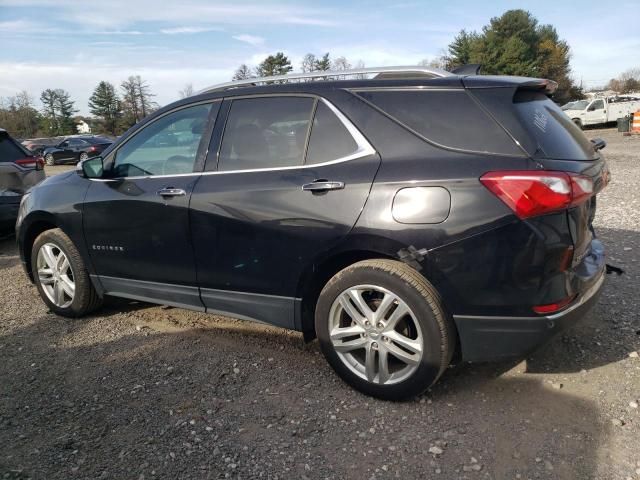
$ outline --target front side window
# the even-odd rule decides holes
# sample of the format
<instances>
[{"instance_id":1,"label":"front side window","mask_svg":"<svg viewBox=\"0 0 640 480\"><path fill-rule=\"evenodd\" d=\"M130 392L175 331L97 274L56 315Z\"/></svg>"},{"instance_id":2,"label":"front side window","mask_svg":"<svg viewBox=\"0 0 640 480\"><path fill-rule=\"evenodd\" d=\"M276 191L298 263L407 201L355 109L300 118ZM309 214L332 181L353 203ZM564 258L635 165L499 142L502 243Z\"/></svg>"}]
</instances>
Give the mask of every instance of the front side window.
<instances>
[{"instance_id":1,"label":"front side window","mask_svg":"<svg viewBox=\"0 0 640 480\"><path fill-rule=\"evenodd\" d=\"M117 177L156 175L167 175L189 173L193 172L196 157L203 134L205 130L212 105L207 104L189 107L167 114L149 125L137 133L118 150L116 154L113 173Z\"/></svg>"},{"instance_id":2,"label":"front side window","mask_svg":"<svg viewBox=\"0 0 640 480\"><path fill-rule=\"evenodd\" d=\"M591 106L593 110L597 110L604 109L604 104L603 100L597 100L593 102Z\"/></svg>"},{"instance_id":3,"label":"front side window","mask_svg":"<svg viewBox=\"0 0 640 480\"><path fill-rule=\"evenodd\" d=\"M301 166L304 162L304 150L314 103L314 99L307 97L258 97L233 100L228 116L221 146L218 167L219 171L241 170Z\"/></svg>"}]
</instances>

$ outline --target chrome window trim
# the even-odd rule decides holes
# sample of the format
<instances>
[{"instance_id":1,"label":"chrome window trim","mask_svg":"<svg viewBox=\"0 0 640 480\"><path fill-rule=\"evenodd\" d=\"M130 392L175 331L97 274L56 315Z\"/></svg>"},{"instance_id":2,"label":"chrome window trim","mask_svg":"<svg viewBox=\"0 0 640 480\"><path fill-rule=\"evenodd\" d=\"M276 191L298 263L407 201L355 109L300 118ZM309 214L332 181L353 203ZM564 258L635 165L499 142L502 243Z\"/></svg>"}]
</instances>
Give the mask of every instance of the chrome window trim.
<instances>
[{"instance_id":1,"label":"chrome window trim","mask_svg":"<svg viewBox=\"0 0 640 480\"><path fill-rule=\"evenodd\" d=\"M128 180L134 180L150 178L169 178L208 175L230 174L239 173L250 173L274 171L282 171L298 169L307 169L331 165L341 163L376 154L377 152L364 136L348 118L329 101L321 97L316 97L313 95L284 95L272 94L267 95L244 96L240 98L258 98L267 96L271 97L276 96L305 96L317 98L325 104L338 118L345 127L356 143L357 149L351 154L329 161L312 164L306 164L282 167L273 167L239 170L217 171L191 172L182 174L162 175L149 175L125 177L119 177L111 179L91 179L89 180L108 182Z\"/></svg>"}]
</instances>

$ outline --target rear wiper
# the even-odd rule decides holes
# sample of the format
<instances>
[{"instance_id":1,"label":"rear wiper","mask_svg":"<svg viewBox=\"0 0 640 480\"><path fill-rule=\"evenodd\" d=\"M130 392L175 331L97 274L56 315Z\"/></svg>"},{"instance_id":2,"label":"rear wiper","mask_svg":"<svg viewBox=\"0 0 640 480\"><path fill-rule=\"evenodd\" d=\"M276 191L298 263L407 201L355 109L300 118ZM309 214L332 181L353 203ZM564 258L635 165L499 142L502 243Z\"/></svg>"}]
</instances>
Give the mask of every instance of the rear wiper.
<instances>
[{"instance_id":1,"label":"rear wiper","mask_svg":"<svg viewBox=\"0 0 640 480\"><path fill-rule=\"evenodd\" d=\"M607 144L606 141L600 138L595 138L590 140L593 145L595 151L597 151L605 148Z\"/></svg>"}]
</instances>

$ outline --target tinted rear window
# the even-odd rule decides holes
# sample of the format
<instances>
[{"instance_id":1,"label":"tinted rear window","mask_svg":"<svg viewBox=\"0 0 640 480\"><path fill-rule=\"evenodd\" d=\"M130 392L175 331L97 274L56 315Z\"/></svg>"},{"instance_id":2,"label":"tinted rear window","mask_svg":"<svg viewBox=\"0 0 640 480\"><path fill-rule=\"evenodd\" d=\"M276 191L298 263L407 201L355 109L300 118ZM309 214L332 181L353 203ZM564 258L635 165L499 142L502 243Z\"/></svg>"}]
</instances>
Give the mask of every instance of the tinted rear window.
<instances>
[{"instance_id":1,"label":"tinted rear window","mask_svg":"<svg viewBox=\"0 0 640 480\"><path fill-rule=\"evenodd\" d=\"M533 157L568 160L591 160L598 157L591 142L586 137L579 127L575 125L567 115L543 93L520 91L514 95L514 105L517 115L525 129L535 141L537 150L533 153Z\"/></svg>"},{"instance_id":2,"label":"tinted rear window","mask_svg":"<svg viewBox=\"0 0 640 480\"><path fill-rule=\"evenodd\" d=\"M26 150L21 149L19 145L9 138L7 134L3 133L0 133L0 162L13 162L19 159L24 158L30 155Z\"/></svg>"},{"instance_id":3,"label":"tinted rear window","mask_svg":"<svg viewBox=\"0 0 640 480\"><path fill-rule=\"evenodd\" d=\"M464 90L433 91L395 90L357 91L361 97L370 102L425 139L440 146L460 150L493 154L523 155L522 151L502 128L489 116L481 108Z\"/></svg>"}]
</instances>

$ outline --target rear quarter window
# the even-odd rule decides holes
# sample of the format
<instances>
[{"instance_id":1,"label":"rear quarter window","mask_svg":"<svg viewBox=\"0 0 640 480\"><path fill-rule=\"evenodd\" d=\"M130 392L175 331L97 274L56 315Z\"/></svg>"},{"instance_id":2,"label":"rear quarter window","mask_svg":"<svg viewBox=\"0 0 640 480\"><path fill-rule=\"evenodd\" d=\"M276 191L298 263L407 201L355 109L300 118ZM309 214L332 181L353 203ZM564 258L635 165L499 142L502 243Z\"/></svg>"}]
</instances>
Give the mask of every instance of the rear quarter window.
<instances>
[{"instance_id":1,"label":"rear quarter window","mask_svg":"<svg viewBox=\"0 0 640 480\"><path fill-rule=\"evenodd\" d=\"M16 160L32 155L22 148L15 142L5 133L0 133L0 162L13 162Z\"/></svg>"},{"instance_id":2,"label":"rear quarter window","mask_svg":"<svg viewBox=\"0 0 640 480\"><path fill-rule=\"evenodd\" d=\"M564 160L592 160L598 157L591 143L577 125L554 103L543 93L535 92L519 91L514 95L513 104L517 115L526 132L531 136L535 143L536 151L531 153L534 158L544 158Z\"/></svg>"},{"instance_id":3,"label":"rear quarter window","mask_svg":"<svg viewBox=\"0 0 640 480\"><path fill-rule=\"evenodd\" d=\"M358 95L427 141L442 147L458 150L491 154L524 156L523 152L501 126L492 119L464 89L443 91L429 90L381 90L355 91Z\"/></svg>"}]
</instances>

